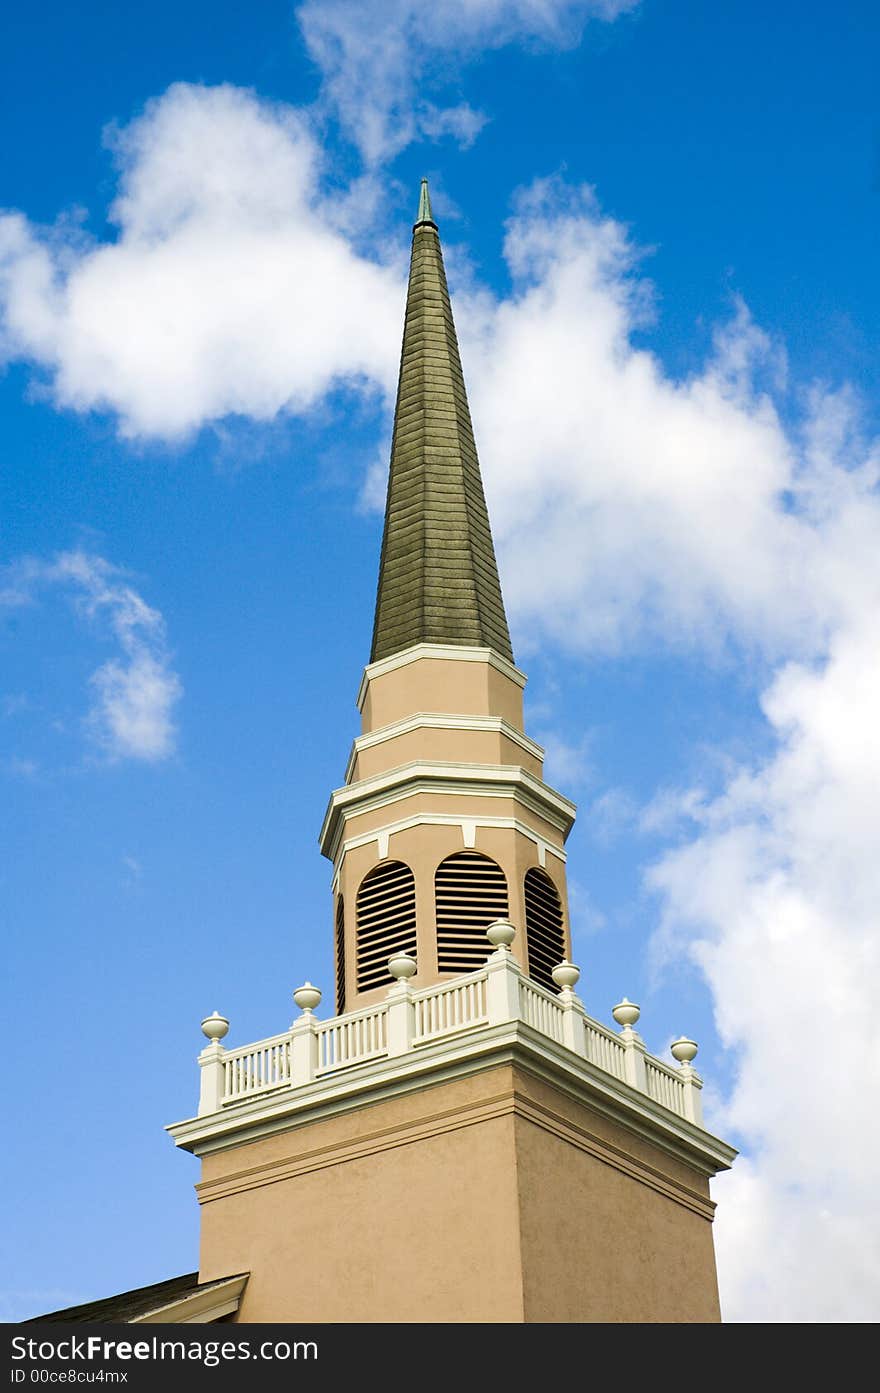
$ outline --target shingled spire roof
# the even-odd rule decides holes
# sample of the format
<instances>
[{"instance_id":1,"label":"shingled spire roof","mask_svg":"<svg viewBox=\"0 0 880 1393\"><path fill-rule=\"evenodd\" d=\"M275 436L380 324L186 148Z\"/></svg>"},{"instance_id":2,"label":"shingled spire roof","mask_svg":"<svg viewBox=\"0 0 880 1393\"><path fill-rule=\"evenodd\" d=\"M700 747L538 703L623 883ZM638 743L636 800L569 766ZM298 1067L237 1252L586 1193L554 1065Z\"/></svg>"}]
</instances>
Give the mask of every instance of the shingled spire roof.
<instances>
[{"instance_id":1,"label":"shingled spire roof","mask_svg":"<svg viewBox=\"0 0 880 1393\"><path fill-rule=\"evenodd\" d=\"M371 660L382 659L421 642L489 647L508 660L513 657L500 586L436 223L432 216L427 180L423 179L413 241Z\"/></svg>"}]
</instances>

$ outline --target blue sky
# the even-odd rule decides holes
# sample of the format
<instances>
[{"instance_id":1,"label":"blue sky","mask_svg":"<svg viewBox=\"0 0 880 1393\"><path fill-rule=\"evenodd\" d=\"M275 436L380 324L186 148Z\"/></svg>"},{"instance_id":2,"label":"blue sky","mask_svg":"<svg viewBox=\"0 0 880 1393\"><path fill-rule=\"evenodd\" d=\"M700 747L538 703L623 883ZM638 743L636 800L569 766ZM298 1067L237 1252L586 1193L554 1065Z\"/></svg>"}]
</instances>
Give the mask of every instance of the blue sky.
<instances>
[{"instance_id":1,"label":"blue sky","mask_svg":"<svg viewBox=\"0 0 880 1393\"><path fill-rule=\"evenodd\" d=\"M7 939L6 1046L13 1058L2 1313L9 1319L158 1280L196 1265L195 1163L172 1148L161 1127L194 1111L200 1017L218 1007L239 1044L283 1029L302 979L332 985L329 871L315 844L328 793L342 781L370 634L382 519L375 502L386 458L409 232L421 173L431 175L517 655L529 674L527 728L548 747L548 775L581 808L568 856L576 950L587 1009L604 1020L622 993L642 1001L644 1035L657 1052L683 1030L698 1038L714 1125L743 1149L734 1175L718 1184L721 1291L731 1319L866 1319L880 1279L865 1251L871 1181L846 1140L872 1074L862 1056L856 995L876 971L877 607L877 233L880 181L876 8L616 0L371 5L369 32L348 0L303 5L157 4L134 14L103 4L17 13L0 62L5 141L0 203L0 345L4 448L0 484L0 780L4 789L0 896Z\"/></svg>"}]
</instances>

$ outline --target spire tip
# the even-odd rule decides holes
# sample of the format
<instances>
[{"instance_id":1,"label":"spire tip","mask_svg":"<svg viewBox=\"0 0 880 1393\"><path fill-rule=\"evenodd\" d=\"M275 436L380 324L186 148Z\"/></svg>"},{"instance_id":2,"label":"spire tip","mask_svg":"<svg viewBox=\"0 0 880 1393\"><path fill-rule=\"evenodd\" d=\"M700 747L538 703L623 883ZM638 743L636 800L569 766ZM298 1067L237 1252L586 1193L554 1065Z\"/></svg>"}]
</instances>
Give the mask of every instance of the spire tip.
<instances>
[{"instance_id":1,"label":"spire tip","mask_svg":"<svg viewBox=\"0 0 880 1393\"><path fill-rule=\"evenodd\" d=\"M423 224L429 224L436 227L432 213L427 177L422 177L421 181L420 194L418 213L415 226Z\"/></svg>"}]
</instances>

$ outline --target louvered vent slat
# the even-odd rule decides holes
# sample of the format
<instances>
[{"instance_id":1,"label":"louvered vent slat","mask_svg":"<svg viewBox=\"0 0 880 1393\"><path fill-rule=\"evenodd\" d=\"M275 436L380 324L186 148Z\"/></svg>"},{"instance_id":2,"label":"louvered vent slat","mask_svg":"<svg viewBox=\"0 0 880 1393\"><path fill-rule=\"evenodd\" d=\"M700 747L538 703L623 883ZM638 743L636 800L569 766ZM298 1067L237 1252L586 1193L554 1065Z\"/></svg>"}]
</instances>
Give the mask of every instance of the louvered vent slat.
<instances>
[{"instance_id":1,"label":"louvered vent slat","mask_svg":"<svg viewBox=\"0 0 880 1393\"><path fill-rule=\"evenodd\" d=\"M530 977L540 985L551 990L556 990L551 971L565 958L565 944L561 901L555 886L549 876L539 868L532 868L526 874L524 882L527 950Z\"/></svg>"},{"instance_id":2,"label":"louvered vent slat","mask_svg":"<svg viewBox=\"0 0 880 1393\"><path fill-rule=\"evenodd\" d=\"M470 972L482 967L491 949L484 932L491 922L508 916L508 899L506 879L500 866L479 853L460 852L440 863L435 876L435 898L438 962L440 972Z\"/></svg>"},{"instance_id":3,"label":"louvered vent slat","mask_svg":"<svg viewBox=\"0 0 880 1393\"><path fill-rule=\"evenodd\" d=\"M387 968L387 960L396 953L407 953L415 958L417 945L416 934L415 885L412 870L402 862L391 861L381 864L366 876L359 889L357 897L357 971L358 991L364 991L391 984L393 980Z\"/></svg>"},{"instance_id":4,"label":"louvered vent slat","mask_svg":"<svg viewBox=\"0 0 880 1393\"><path fill-rule=\"evenodd\" d=\"M337 900L335 929L336 945L336 988L337 1014L343 1014L345 1010L345 950L344 927L344 898L340 895Z\"/></svg>"}]
</instances>

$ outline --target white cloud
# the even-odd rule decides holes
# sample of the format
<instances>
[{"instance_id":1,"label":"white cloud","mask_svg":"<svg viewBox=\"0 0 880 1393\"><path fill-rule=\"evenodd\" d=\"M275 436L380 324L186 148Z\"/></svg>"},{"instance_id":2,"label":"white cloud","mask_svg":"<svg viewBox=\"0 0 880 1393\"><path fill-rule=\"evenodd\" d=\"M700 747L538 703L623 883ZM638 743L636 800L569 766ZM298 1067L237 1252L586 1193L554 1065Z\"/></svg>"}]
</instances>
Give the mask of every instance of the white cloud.
<instances>
[{"instance_id":1,"label":"white cloud","mask_svg":"<svg viewBox=\"0 0 880 1393\"><path fill-rule=\"evenodd\" d=\"M591 734L587 733L575 742L566 742L553 730L538 725L534 729L535 737L544 748L544 766L545 778L557 787L573 790L580 788L595 777Z\"/></svg>"},{"instance_id":2,"label":"white cloud","mask_svg":"<svg viewBox=\"0 0 880 1393\"><path fill-rule=\"evenodd\" d=\"M141 863L136 857L126 854L122 856L123 876L123 885L128 889L133 889L139 886L143 879L143 867Z\"/></svg>"},{"instance_id":3,"label":"white cloud","mask_svg":"<svg viewBox=\"0 0 880 1393\"><path fill-rule=\"evenodd\" d=\"M35 779L39 773L39 764L33 760L12 755L5 763L8 772L14 776L29 781Z\"/></svg>"},{"instance_id":4,"label":"white cloud","mask_svg":"<svg viewBox=\"0 0 880 1393\"><path fill-rule=\"evenodd\" d=\"M623 228L602 218L588 197L577 202L546 185L533 191L508 230L515 294L502 304L477 294L469 307L464 353L509 600L525 631L577 651L676 646L758 652L771 675L761 703L776 750L754 769L713 755L705 770L716 795L693 789L660 792L643 822L657 831L684 819L683 841L649 875L663 905L662 949L695 960L711 989L720 1036L737 1054L737 1083L715 1122L742 1138L748 1154L720 1186L719 1257L726 1316L752 1320L873 1319L880 1277L880 1231L872 1176L880 1129L871 1102L880 1087L880 1053L867 1019L880 978L878 937L880 788L880 512L877 444L862 438L857 401L850 392L786 389L784 357L738 305L703 369L678 382L632 338L649 308ZM784 417L776 402L788 390Z\"/></svg>"},{"instance_id":5,"label":"white cloud","mask_svg":"<svg viewBox=\"0 0 880 1393\"><path fill-rule=\"evenodd\" d=\"M592 944L587 941L606 927L607 918L598 906L586 885L569 874L567 878L567 882L573 946L576 954L580 945L588 956L592 951Z\"/></svg>"},{"instance_id":6,"label":"white cloud","mask_svg":"<svg viewBox=\"0 0 880 1393\"><path fill-rule=\"evenodd\" d=\"M623 788L609 787L591 803L586 811L588 821L587 825L590 836L601 845L608 847L619 841L624 834L631 834L637 821L638 807L632 796Z\"/></svg>"},{"instance_id":7,"label":"white cloud","mask_svg":"<svg viewBox=\"0 0 880 1393\"><path fill-rule=\"evenodd\" d=\"M105 628L118 645L119 655L104 662L89 680L95 695L85 723L91 739L110 760L135 759L152 763L172 755L177 737L172 713L183 688L172 667L166 645L164 620L126 581L122 571L101 557L81 551L60 553L50 563L29 558L10 567L5 588L0 593L0 605L21 606L31 604L40 588L57 585L69 589L82 616Z\"/></svg>"},{"instance_id":8,"label":"white cloud","mask_svg":"<svg viewBox=\"0 0 880 1393\"><path fill-rule=\"evenodd\" d=\"M306 0L296 12L309 52L323 74L324 97L370 165L388 159L420 136L435 140L446 134L469 146L487 119L464 101L440 107L432 97L457 82L464 64L479 53L514 43L557 49L575 46L590 18L609 22L635 7L639 0L436 0L428 5L419 0L376 0L367 6L360 0Z\"/></svg>"},{"instance_id":9,"label":"white cloud","mask_svg":"<svg viewBox=\"0 0 880 1393\"><path fill-rule=\"evenodd\" d=\"M650 879L665 901L665 945L697 961L713 991L719 1035L739 1056L737 1083L717 1120L746 1138L750 1159L720 1188L719 1253L728 1316L754 1320L874 1320L880 1283L880 1222L874 1197L880 1125L872 1100L880 1094L880 1051L869 1018L880 977L880 864L876 852L880 786L880 618L875 603L866 597L865 613L834 637L828 659L820 665L791 664L778 673L763 702L779 743L776 752L761 768L740 770L718 797L690 807L694 838L663 858Z\"/></svg>"},{"instance_id":10,"label":"white cloud","mask_svg":"<svg viewBox=\"0 0 880 1393\"><path fill-rule=\"evenodd\" d=\"M179 693L178 682L170 676L163 660L157 660L149 651L139 650L123 662L109 661L93 675L92 681L97 693L97 703L93 712L96 738L110 752L119 757L129 756L150 760L164 758L173 747L170 710Z\"/></svg>"},{"instance_id":11,"label":"white cloud","mask_svg":"<svg viewBox=\"0 0 880 1393\"><path fill-rule=\"evenodd\" d=\"M119 234L114 242L87 242L80 231L43 233L16 213L0 218L0 349L5 358L26 358L47 372L56 404L78 410L107 410L119 416L122 433L174 439L231 414L267 421L283 410L306 411L336 385L393 391L403 291L403 266L385 268L358 255L335 226L336 208L318 195L318 149L301 115L230 87L208 89L179 84L148 105L143 116L114 138L121 187L110 214Z\"/></svg>"},{"instance_id":12,"label":"white cloud","mask_svg":"<svg viewBox=\"0 0 880 1393\"><path fill-rule=\"evenodd\" d=\"M855 468L843 468L837 447L853 423L852 402L816 393L807 403L796 431L786 430L773 401L780 356L739 305L716 337L713 355L701 370L678 382L670 378L657 358L632 342L650 312L650 300L636 274L636 258L620 225L601 217L587 193L575 198L548 183L534 188L508 229L507 252L515 280L513 296L499 303L478 294L460 305L464 357L509 604L526 635L540 634L570 649L616 648L637 642L712 645L735 639L769 654L813 651L846 608L848 591L871 560L874 525L868 500L877 476L877 455L866 452Z\"/></svg>"}]
</instances>

